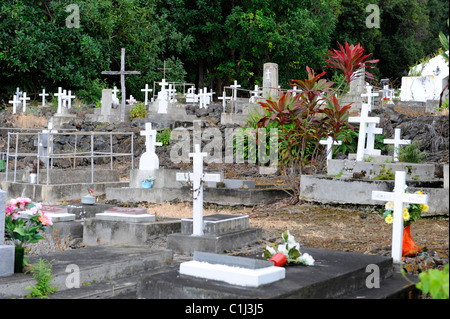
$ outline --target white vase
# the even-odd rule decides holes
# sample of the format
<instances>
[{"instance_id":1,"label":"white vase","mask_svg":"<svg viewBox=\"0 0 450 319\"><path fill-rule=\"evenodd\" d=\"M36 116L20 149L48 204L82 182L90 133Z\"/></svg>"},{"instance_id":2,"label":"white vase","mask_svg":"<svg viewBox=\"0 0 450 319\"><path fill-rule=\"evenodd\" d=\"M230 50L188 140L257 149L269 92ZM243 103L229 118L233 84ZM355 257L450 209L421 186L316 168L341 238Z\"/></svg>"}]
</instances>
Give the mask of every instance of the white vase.
<instances>
[{"instance_id":1,"label":"white vase","mask_svg":"<svg viewBox=\"0 0 450 319\"><path fill-rule=\"evenodd\" d=\"M82 201L80 201L84 204L95 204L96 199L95 197L90 195L85 195L87 196L82 196Z\"/></svg>"},{"instance_id":2,"label":"white vase","mask_svg":"<svg viewBox=\"0 0 450 319\"><path fill-rule=\"evenodd\" d=\"M30 179L30 183L32 184L36 184L37 178L37 174L33 173L30 173L29 177Z\"/></svg>"}]
</instances>

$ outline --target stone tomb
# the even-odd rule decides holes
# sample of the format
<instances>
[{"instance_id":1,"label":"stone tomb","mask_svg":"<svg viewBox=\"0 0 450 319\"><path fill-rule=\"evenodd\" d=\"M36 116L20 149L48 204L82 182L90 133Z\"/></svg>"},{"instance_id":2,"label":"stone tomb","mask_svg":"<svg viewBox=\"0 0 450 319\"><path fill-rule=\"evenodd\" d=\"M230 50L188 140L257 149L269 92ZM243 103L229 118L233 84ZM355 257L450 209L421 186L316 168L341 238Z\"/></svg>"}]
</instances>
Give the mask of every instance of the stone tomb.
<instances>
[{"instance_id":1,"label":"stone tomb","mask_svg":"<svg viewBox=\"0 0 450 319\"><path fill-rule=\"evenodd\" d=\"M233 285L248 287L257 287L277 281L285 278L285 268L281 267L275 267L273 263L269 261L248 258L199 252L195 252L193 260L187 262L181 263L179 273L185 275L212 280L221 281Z\"/></svg>"},{"instance_id":2,"label":"stone tomb","mask_svg":"<svg viewBox=\"0 0 450 319\"><path fill-rule=\"evenodd\" d=\"M67 207L62 206L46 205L42 205L42 209L41 210L46 213L46 215L50 217L51 218L53 223L58 222L74 221L75 219L75 214L73 214L69 213Z\"/></svg>"},{"instance_id":3,"label":"stone tomb","mask_svg":"<svg viewBox=\"0 0 450 319\"><path fill-rule=\"evenodd\" d=\"M167 236L165 235L180 231L180 220L175 218L157 218L153 215L147 213L147 209L143 208L113 207L101 213L97 213L94 218L88 218L84 220L83 241L86 245L111 244L143 245L148 243L158 237Z\"/></svg>"}]
</instances>

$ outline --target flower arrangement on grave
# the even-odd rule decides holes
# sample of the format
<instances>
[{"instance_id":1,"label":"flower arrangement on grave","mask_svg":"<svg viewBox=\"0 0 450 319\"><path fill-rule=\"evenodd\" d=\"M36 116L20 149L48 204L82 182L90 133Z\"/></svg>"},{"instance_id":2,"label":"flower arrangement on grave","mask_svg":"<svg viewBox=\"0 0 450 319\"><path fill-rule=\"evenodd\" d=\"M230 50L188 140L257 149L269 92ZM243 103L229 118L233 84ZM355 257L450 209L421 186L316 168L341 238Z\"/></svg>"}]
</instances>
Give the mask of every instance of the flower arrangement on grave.
<instances>
[{"instance_id":1,"label":"flower arrangement on grave","mask_svg":"<svg viewBox=\"0 0 450 319\"><path fill-rule=\"evenodd\" d=\"M90 196L94 196L94 190L90 188L88 190L88 195Z\"/></svg>"},{"instance_id":2,"label":"flower arrangement on grave","mask_svg":"<svg viewBox=\"0 0 450 319\"><path fill-rule=\"evenodd\" d=\"M420 248L413 240L410 233L410 228L411 224L421 218L422 214L429 210L429 206L426 204L415 204L405 203L403 206L403 212L402 212L404 227L403 236L403 240L402 255L405 257L418 255L416 254L420 252ZM387 202L385 205L385 212L380 211L383 215L384 220L387 224L392 225L393 223L393 218L394 202ZM423 191L416 191L415 194L419 194L423 195Z\"/></svg>"},{"instance_id":3,"label":"flower arrangement on grave","mask_svg":"<svg viewBox=\"0 0 450 319\"><path fill-rule=\"evenodd\" d=\"M23 267L25 246L29 244L36 243L44 238L43 235L47 227L53 225L51 218L42 210L41 204L32 202L31 199L19 197L10 201L10 205L6 207L5 230L5 240L8 242L12 242L15 246L15 272L21 272Z\"/></svg>"},{"instance_id":4,"label":"flower arrangement on grave","mask_svg":"<svg viewBox=\"0 0 450 319\"><path fill-rule=\"evenodd\" d=\"M263 258L274 262L276 266L283 266L286 264L301 264L309 266L313 266L315 261L312 256L307 253L300 253L300 244L296 242L294 236L290 234L289 230L285 230L281 236L284 243L279 245L274 244L265 247L263 254Z\"/></svg>"},{"instance_id":5,"label":"flower arrangement on grave","mask_svg":"<svg viewBox=\"0 0 450 319\"><path fill-rule=\"evenodd\" d=\"M142 181L145 182L143 181L149 182L153 182L155 179L155 177L151 176L146 178Z\"/></svg>"}]
</instances>

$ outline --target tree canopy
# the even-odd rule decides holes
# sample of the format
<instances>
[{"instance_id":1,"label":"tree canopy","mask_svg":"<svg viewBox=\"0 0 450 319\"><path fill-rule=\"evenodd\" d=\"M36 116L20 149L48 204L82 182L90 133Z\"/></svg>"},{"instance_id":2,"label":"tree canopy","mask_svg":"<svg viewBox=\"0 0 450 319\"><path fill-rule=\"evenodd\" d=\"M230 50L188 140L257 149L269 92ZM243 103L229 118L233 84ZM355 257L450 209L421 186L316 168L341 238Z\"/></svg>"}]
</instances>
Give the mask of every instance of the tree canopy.
<instances>
[{"instance_id":1,"label":"tree canopy","mask_svg":"<svg viewBox=\"0 0 450 319\"><path fill-rule=\"evenodd\" d=\"M199 87L207 86L218 92L236 80L245 88L252 89L254 84L261 84L264 62L278 63L280 85L285 88L292 79L306 78L305 65L317 71L324 71L324 57L328 49L347 42L361 45L379 61L375 78L398 78L414 63L439 48L438 32L447 34L448 2L440 0L419 1L405 0L281 0L277 1L263 0L121 0L17 0L0 2L0 99L7 101L18 86L34 98L43 87L49 92L56 92L58 86L70 88L87 102L94 102L101 98L101 89L119 84L119 77L101 75L104 70L120 70L120 48L126 48L126 69L141 71L141 75L127 77L127 91L139 98L144 84L162 80L161 69L166 61L166 80L171 81L184 81L194 83ZM380 28L369 28L365 25L368 14L365 10L370 3L380 7ZM73 12L66 9L69 3L79 7L80 28L67 26ZM334 72L328 72L327 77L332 77Z\"/></svg>"}]
</instances>

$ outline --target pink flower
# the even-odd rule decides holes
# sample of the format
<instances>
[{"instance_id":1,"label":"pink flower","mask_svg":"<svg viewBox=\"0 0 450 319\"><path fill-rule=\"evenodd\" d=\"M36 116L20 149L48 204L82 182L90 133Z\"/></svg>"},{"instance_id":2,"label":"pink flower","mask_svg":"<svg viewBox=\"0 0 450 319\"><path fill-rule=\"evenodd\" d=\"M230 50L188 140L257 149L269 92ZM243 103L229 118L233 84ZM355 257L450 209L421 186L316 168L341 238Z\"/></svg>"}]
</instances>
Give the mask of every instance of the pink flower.
<instances>
[{"instance_id":1,"label":"pink flower","mask_svg":"<svg viewBox=\"0 0 450 319\"><path fill-rule=\"evenodd\" d=\"M31 199L27 198L18 198L21 210L22 209L24 209L27 204L31 202Z\"/></svg>"},{"instance_id":2,"label":"pink flower","mask_svg":"<svg viewBox=\"0 0 450 319\"><path fill-rule=\"evenodd\" d=\"M51 218L52 217L46 216L44 212L41 212L39 217L38 219L42 224L44 226L49 226L53 225Z\"/></svg>"},{"instance_id":3,"label":"pink flower","mask_svg":"<svg viewBox=\"0 0 450 319\"><path fill-rule=\"evenodd\" d=\"M13 205L8 205L10 206L7 206L5 210L6 216L8 216L12 214L14 212L15 208Z\"/></svg>"}]
</instances>

